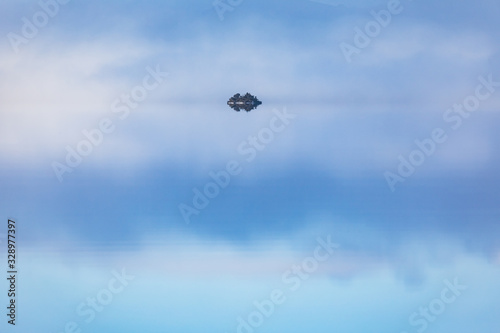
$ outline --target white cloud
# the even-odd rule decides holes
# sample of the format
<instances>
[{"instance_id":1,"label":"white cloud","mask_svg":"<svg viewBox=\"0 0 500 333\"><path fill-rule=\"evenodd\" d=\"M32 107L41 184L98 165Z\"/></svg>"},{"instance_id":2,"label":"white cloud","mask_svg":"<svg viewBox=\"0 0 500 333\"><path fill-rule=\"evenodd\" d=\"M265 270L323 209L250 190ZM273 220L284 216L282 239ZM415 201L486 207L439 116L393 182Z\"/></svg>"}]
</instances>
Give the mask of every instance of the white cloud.
<instances>
[{"instance_id":1,"label":"white cloud","mask_svg":"<svg viewBox=\"0 0 500 333\"><path fill-rule=\"evenodd\" d=\"M306 256L310 256L314 246L296 252L289 241L263 243L255 247L236 247L227 243L205 242L178 234L166 236L157 235L141 240L141 249L124 244L115 251L92 247L87 244L80 248L73 241L70 248L61 249L53 248L49 253L45 247L26 248L23 268L26 273L24 287L31 297L24 299L24 306L32 321L40 325L34 316L47 316L50 307L41 308L36 311L27 311L43 303L61 309L56 320L47 321L42 324L55 330L69 320L76 320L80 323L84 319L63 308L73 309L106 286L111 276L110 271L124 269L135 278L126 289L114 299L91 325L96 331L102 321L111 325L116 320L123 321L123 314L131 309L146 316L155 314L145 327L159 325L166 327L182 325L189 328L192 318L217 317L217 326L228 327L235 324L237 315L247 316L252 310L253 302L267 297L272 290L278 288L286 292L287 300L261 329L268 330L275 325L286 328L300 312L299 323L318 326L320 333L335 323L346 330L368 326L380 329L411 329L407 318L415 311L441 295L445 279L452 281L456 278L467 288L455 302L449 305L444 315L431 325L453 328L472 325L467 314L477 314L492 328L497 319L483 315L498 307L498 290L494 288L498 280L498 268L481 256L467 253L454 240L437 237L432 241L417 238L398 248L397 258L382 258L368 254L344 252L342 248L307 279L302 281L300 288L291 293L290 286L281 280L282 274L293 264L299 264ZM397 272L415 264L422 272L425 281L416 287L406 286ZM157 316L159 310L179 315L171 316L165 321ZM55 296L49 292L62 288L68 292ZM44 291L35 292L41 283L45 286ZM143 301L139 311L135 306L139 300ZM130 319L128 323L133 326L137 321ZM202 306L208 302L216 307ZM361 315L364 319L363 324L358 320ZM118 311L120 316L111 315Z\"/></svg>"},{"instance_id":2,"label":"white cloud","mask_svg":"<svg viewBox=\"0 0 500 333\"><path fill-rule=\"evenodd\" d=\"M403 108L414 119L427 121L429 111L442 114L445 110L434 106L463 99L464 83L443 85L443 79L450 71L465 70L467 76L477 77L475 70L488 60L491 46L484 36L474 40L472 32L456 35L415 25L409 25L397 31L393 30L382 36L360 58L361 67L355 64L348 68L344 59L337 59L326 51L337 45L321 45L312 49L285 41L277 45L265 39L261 41L251 28L239 28L222 39L205 35L185 41L154 44L113 35L100 38L93 42L54 43L50 52L41 48L45 39L39 38L18 56L4 52L0 55L0 70L4 74L0 80L2 112L0 154L17 163L33 162L49 164L51 160L64 160L66 144L73 147L83 138L81 130L95 128L103 117L111 117L117 129L87 159L92 166L122 166L143 165L160 161L197 166L201 173L239 157L236 148L248 135L255 134L268 122L273 108L289 110L298 114L297 120L270 145L259 157L268 168L282 168L298 162L337 174L356 174L389 167L405 147L392 127L400 125L389 119ZM145 67L157 65L170 73L169 78L123 121L110 112L111 101L141 82ZM265 103L249 114L232 112L224 103L235 92L244 93L248 91L256 95ZM378 67L394 61L405 61L408 67L407 76L392 77L390 73L382 76ZM432 60L423 72L433 70L439 78L435 80L421 74L421 69L412 65L416 54L423 54ZM429 130L442 124L429 124ZM444 69L435 66L447 63ZM489 136L484 141L494 140Z\"/></svg>"}]
</instances>

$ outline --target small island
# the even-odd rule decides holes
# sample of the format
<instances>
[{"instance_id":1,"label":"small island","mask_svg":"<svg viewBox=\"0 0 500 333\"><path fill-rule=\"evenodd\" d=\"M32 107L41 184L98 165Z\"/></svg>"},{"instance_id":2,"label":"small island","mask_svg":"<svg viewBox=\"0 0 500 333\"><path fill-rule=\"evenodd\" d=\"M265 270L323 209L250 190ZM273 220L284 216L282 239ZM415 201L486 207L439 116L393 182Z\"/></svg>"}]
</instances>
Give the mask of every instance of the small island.
<instances>
[{"instance_id":1,"label":"small island","mask_svg":"<svg viewBox=\"0 0 500 333\"><path fill-rule=\"evenodd\" d=\"M242 109L248 112L254 109L259 105L263 103L257 99L257 97L252 95L247 92L244 96L242 96L238 93L231 97L227 103L231 108L238 112Z\"/></svg>"}]
</instances>

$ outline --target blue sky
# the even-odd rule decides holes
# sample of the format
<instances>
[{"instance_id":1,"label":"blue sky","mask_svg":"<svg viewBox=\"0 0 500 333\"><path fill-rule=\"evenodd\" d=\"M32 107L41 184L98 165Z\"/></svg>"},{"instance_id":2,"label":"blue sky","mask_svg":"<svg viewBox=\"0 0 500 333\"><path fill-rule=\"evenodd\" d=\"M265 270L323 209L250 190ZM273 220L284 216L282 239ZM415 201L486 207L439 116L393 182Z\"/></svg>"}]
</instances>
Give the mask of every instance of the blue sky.
<instances>
[{"instance_id":1,"label":"blue sky","mask_svg":"<svg viewBox=\"0 0 500 333\"><path fill-rule=\"evenodd\" d=\"M246 318L255 310L253 301L262 301L276 288L286 291L287 300L255 331L417 332L419 327L408 322L413 312L440 297L446 281L460 280L468 288L424 329L430 332L498 332L500 257L498 191L500 86L500 34L497 29L500 6L493 0L473 3L400 1L401 12L348 62L340 48L341 43L355 44L355 28L363 29L373 18L371 11L387 10L389 1L243 1L220 18L211 1L71 1L60 7L26 42L13 47L12 34L23 37L23 17L30 21L42 10L37 1L4 1L0 6L0 132L1 217L15 219L19 225L20 281L19 331L62 332L68 322L75 321L82 331L102 332L119 331L237 332L238 317ZM319 238L329 236L340 246L333 257L320 265L298 291L291 292L282 277L289 268L311 256ZM75 311L81 302L99 293L122 267L136 277L89 324ZM384 174L398 174L399 155L406 159L438 128L447 136L409 177L391 189ZM193 207L193 196L234 160L241 169L187 224L179 208L182 203ZM94 131L105 120L114 126L81 162L58 179L53 163L65 164L68 148L76 150L86 138L82 131ZM233 112L225 103L235 92L256 94L263 104L251 112ZM451 121L447 110L477 95L477 85L487 95L471 113ZM162 73L157 84L135 107L126 106L125 98L153 80L152 72ZM282 128L248 161L251 140L281 122ZM277 114L290 114L288 121L276 120ZM482 83L490 77L492 91ZM6 332L13 329L3 321Z\"/></svg>"}]
</instances>

